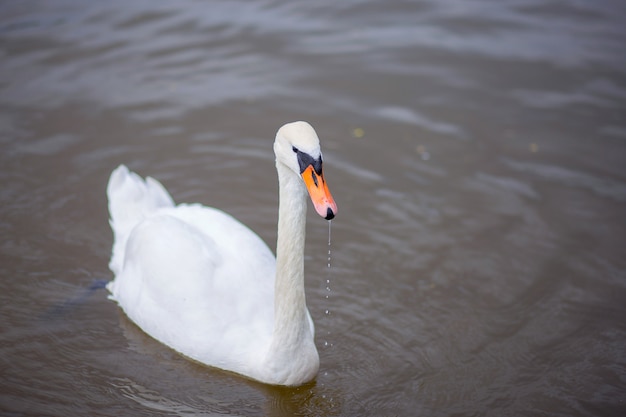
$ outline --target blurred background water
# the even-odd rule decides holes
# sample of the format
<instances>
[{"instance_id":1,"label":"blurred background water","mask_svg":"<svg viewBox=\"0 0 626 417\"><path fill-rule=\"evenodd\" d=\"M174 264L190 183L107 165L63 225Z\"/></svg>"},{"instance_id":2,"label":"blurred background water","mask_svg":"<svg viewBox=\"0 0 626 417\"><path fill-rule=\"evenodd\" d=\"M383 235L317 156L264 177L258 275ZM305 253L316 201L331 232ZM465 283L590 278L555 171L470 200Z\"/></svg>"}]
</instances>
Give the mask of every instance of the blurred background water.
<instances>
[{"instance_id":1,"label":"blurred background water","mask_svg":"<svg viewBox=\"0 0 626 417\"><path fill-rule=\"evenodd\" d=\"M51 1L0 1L0 414L13 416L130 415L485 416L617 416L626 411L626 7L622 1L503 0L290 2L282 1ZM285 122L302 119L311 122L322 139L327 179L341 210L333 222L332 269L327 271L327 225L310 212L306 252L307 300L316 325L322 367L315 382L298 388L273 388L188 361L145 335L126 319L104 290L89 287L112 277L107 267L112 240L104 195L109 173L120 163L163 182L178 202L199 202L229 211L275 247L277 189L271 144L276 131Z\"/></svg>"}]
</instances>

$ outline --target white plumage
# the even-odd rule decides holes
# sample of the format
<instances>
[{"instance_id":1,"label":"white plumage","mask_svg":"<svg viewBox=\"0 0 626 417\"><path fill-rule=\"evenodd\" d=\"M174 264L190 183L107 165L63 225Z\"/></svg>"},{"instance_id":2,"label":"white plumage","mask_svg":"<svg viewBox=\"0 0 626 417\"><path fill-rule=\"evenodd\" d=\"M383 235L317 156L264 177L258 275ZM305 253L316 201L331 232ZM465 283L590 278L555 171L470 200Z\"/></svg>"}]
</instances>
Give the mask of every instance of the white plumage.
<instances>
[{"instance_id":1,"label":"white plumage","mask_svg":"<svg viewBox=\"0 0 626 417\"><path fill-rule=\"evenodd\" d=\"M319 141L312 127L305 122L295 122L284 126L278 132L274 146L280 189L277 259L256 234L231 216L217 209L194 204L177 205L159 182L151 178L143 179L122 165L112 172L107 189L114 240L110 266L116 277L108 286L112 299L116 300L129 318L151 336L188 357L203 363L238 373L269 384L298 385L314 378L320 364L313 338L314 327L306 306L304 292L303 261L307 188L318 213L329 220L338 211L322 175ZM317 171L307 162L320 162Z\"/></svg>"}]
</instances>

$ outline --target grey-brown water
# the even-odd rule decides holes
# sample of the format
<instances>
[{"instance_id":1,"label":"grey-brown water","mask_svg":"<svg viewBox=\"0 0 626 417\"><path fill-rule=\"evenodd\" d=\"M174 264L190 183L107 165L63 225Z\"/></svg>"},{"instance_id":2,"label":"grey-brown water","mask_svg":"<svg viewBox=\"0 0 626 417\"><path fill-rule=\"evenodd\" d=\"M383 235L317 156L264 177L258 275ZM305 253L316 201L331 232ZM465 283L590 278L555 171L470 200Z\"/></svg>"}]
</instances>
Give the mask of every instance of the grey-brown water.
<instances>
[{"instance_id":1,"label":"grey-brown water","mask_svg":"<svg viewBox=\"0 0 626 417\"><path fill-rule=\"evenodd\" d=\"M233 2L0 1L0 414L14 416L141 415L494 416L624 416L626 404L626 7L621 0L565 2L553 0L457 1ZM306 252L307 302L315 320L322 367L315 382L298 388L272 388L188 361L142 333L125 318L100 284L113 277L107 267L112 242L104 190L111 170L121 163L162 181L178 202L199 202L229 211L256 231L272 248L275 244L277 188L271 143L279 125L299 118L313 123L322 139L327 180L340 209L332 228L332 269L327 273L327 224L310 209Z\"/></svg>"}]
</instances>

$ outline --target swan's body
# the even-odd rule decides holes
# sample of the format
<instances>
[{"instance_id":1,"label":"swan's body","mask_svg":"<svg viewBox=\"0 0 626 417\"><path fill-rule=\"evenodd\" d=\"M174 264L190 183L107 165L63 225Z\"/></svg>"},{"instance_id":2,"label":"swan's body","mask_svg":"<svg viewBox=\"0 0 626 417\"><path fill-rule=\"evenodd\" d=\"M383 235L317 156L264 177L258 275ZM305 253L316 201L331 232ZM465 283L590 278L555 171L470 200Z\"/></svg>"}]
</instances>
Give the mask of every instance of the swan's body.
<instances>
[{"instance_id":1,"label":"swan's body","mask_svg":"<svg viewBox=\"0 0 626 417\"><path fill-rule=\"evenodd\" d=\"M314 342L314 327L305 302L303 264L307 188L318 213L330 220L338 210L322 177L319 141L312 127L303 121L284 125L278 132L274 145L280 192L277 255L276 259L262 240L252 231L229 215L219 210L199 205L176 205L161 184L151 178L143 179L121 165L112 173L107 190L114 240L110 267L116 277L108 286L112 295L130 319L151 336L188 357L205 364L238 373L266 383L284 385L298 385L314 379L319 367L319 358Z\"/></svg>"}]
</instances>

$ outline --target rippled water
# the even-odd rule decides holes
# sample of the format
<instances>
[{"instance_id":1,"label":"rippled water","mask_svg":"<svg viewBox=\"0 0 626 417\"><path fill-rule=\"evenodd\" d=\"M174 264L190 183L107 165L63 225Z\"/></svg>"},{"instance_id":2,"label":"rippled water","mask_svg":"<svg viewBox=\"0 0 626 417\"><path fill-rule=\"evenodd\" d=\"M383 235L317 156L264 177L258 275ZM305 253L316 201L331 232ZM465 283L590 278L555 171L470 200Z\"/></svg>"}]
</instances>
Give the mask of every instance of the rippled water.
<instances>
[{"instance_id":1,"label":"rippled water","mask_svg":"<svg viewBox=\"0 0 626 417\"><path fill-rule=\"evenodd\" d=\"M69 1L0 2L0 413L4 415L317 415L322 416L495 415L620 416L626 408L626 118L626 8L621 1L487 0L457 1L229 2ZM104 192L109 173L119 162L162 181L177 200L222 207L252 227L273 247L275 240L277 189L271 144L277 127L296 118L311 121L322 138L328 182L341 210L332 226L332 269L327 271L327 224L310 212L306 253L307 301L317 325L321 370L315 382L295 389L269 387L188 361L151 339L129 322L98 284L112 278L107 266L112 241Z\"/></svg>"}]
</instances>

